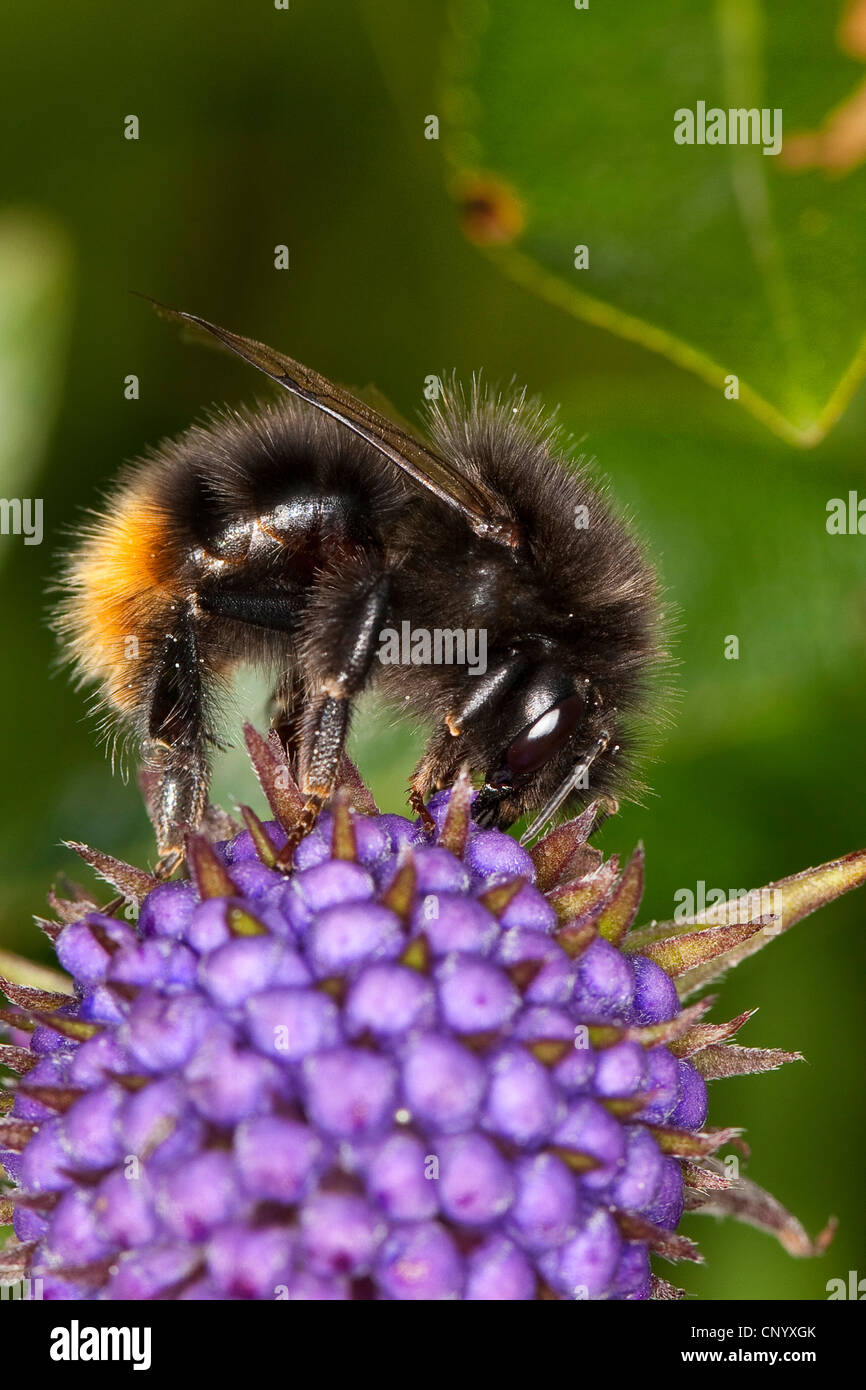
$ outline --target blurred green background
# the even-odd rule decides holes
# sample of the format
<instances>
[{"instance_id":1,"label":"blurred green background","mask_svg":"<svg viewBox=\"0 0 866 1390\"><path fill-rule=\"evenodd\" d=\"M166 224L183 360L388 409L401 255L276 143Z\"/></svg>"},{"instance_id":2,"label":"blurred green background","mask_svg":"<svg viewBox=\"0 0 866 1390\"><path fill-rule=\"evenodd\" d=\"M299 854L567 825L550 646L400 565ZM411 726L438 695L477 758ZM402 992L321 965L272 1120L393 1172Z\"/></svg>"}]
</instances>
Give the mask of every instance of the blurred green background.
<instances>
[{"instance_id":1,"label":"blurred green background","mask_svg":"<svg viewBox=\"0 0 866 1390\"><path fill-rule=\"evenodd\" d=\"M569 3L332 3L208 0L77 6L6 6L3 24L0 264L0 494L44 498L44 544L0 537L3 593L1 945L48 960L47 944L29 923L57 875L77 869L59 841L70 836L144 863L154 853L136 789L109 773L80 695L57 670L46 615L64 533L126 460L219 401L251 400L263 385L233 360L186 345L128 291L139 289L265 340L356 387L373 382L411 419L428 375L450 368L524 382L559 412L579 451L593 457L657 557L679 617L679 708L650 775L655 795L607 824L602 844L623 853L642 837L649 862L644 919L670 917L681 887L751 888L866 844L863 710L866 693L866 535L827 535L826 502L866 488L862 336L866 327L865 176L854 130L847 166L799 168L754 149L675 146L672 112L697 102L782 107L787 135L818 130L864 78L863 58L837 26L842 6L729 0L574 10ZM825 1281L862 1267L863 1007L865 897L854 895L806 921L724 982L716 1019L761 1004L741 1041L803 1050L808 1062L769 1076L714 1083L711 1120L743 1124L754 1153L745 1171L784 1200L814 1233L833 1211L842 1223L833 1248L821 1261L796 1261L753 1230L691 1218L708 1264L672 1276L703 1299L825 1298ZM420 736L367 708L358 723L354 752L383 806L397 810ZM237 748L219 762L217 797L261 803ZM262 688L246 681L238 692L242 713L264 722ZM725 399L725 374L740 376L740 399ZM589 269L573 268L575 245L589 245ZM140 377L140 399L124 399L124 377ZM289 246L290 269L274 269L276 245ZM139 140L124 139L124 118L139 116ZM724 659L727 636L739 636L739 660ZM439 116L438 140L424 138L428 116Z\"/></svg>"}]
</instances>

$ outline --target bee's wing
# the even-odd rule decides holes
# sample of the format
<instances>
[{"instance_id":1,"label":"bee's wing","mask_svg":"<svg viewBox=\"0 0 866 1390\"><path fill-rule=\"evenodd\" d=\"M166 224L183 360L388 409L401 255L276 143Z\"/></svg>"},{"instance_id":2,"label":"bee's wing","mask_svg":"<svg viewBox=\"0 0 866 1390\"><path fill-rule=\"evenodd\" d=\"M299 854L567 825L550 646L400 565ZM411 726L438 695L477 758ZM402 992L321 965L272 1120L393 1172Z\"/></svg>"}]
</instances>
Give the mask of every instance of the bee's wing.
<instances>
[{"instance_id":1,"label":"bee's wing","mask_svg":"<svg viewBox=\"0 0 866 1390\"><path fill-rule=\"evenodd\" d=\"M423 487L461 513L476 534L513 547L519 544L519 531L514 521L505 515L494 497L478 483L467 478L437 453L370 405L358 399L320 374L270 347L227 330L189 312L172 309L152 301L159 312L203 330L298 397L342 423L365 440Z\"/></svg>"}]
</instances>

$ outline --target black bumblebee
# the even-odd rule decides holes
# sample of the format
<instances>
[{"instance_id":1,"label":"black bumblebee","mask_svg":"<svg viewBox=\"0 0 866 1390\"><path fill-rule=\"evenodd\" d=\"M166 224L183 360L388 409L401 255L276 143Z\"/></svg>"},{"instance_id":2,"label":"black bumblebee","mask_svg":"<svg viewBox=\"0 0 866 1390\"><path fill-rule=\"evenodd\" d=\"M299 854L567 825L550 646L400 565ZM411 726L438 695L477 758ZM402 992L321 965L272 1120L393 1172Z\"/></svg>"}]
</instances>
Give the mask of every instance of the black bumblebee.
<instances>
[{"instance_id":1,"label":"black bumblebee","mask_svg":"<svg viewBox=\"0 0 866 1390\"><path fill-rule=\"evenodd\" d=\"M584 475L557 455L557 432L526 397L446 387L429 411L430 445L331 382L280 353L188 314L167 311L212 336L288 390L288 398L252 410L220 412L131 466L68 558L58 628L82 681L98 681L108 724L133 733L155 795L155 815L161 870L168 873L182 858L185 829L200 826L206 805L218 696L237 662L264 664L274 676L275 722L307 802L295 839L311 827L333 790L355 696L372 685L435 727L411 782L410 803L419 813L431 790L451 784L463 764L482 779L474 813L482 824L507 827L525 812L536 813L526 839L563 808L627 788L632 760L631 721L646 705L650 675L661 660L657 583L638 546ZM485 661L424 660L424 643L406 661L383 660L384 633L484 634Z\"/></svg>"}]
</instances>

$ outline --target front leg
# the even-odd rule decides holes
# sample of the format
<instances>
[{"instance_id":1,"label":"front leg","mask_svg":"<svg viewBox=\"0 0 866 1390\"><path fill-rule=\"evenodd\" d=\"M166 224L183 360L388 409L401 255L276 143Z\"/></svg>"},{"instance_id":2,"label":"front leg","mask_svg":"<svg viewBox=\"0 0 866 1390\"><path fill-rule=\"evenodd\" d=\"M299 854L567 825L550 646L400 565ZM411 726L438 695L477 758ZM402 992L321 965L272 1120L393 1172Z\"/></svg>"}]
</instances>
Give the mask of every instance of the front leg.
<instances>
[{"instance_id":1,"label":"front leg","mask_svg":"<svg viewBox=\"0 0 866 1390\"><path fill-rule=\"evenodd\" d=\"M435 824L425 804L431 792L453 784L460 768L467 760L466 744L460 741L463 734L470 734L480 721L495 716L503 701L527 669L528 661L517 649L509 649L502 659L492 663L485 676L467 678L462 698L458 698L439 729L435 730L422 758L414 770L409 787L409 804L431 832ZM475 817L486 812L486 804L492 789L487 785L480 792L473 811Z\"/></svg>"},{"instance_id":2,"label":"front leg","mask_svg":"<svg viewBox=\"0 0 866 1390\"><path fill-rule=\"evenodd\" d=\"M358 576L349 589L344 581L324 580L304 619L303 662L308 688L299 737L299 781L306 800L302 812L277 860L278 867L289 869L296 846L314 825L322 808L332 795L349 728L352 698L364 687L378 646L390 592L390 575L386 573L370 577L369 572Z\"/></svg>"}]
</instances>

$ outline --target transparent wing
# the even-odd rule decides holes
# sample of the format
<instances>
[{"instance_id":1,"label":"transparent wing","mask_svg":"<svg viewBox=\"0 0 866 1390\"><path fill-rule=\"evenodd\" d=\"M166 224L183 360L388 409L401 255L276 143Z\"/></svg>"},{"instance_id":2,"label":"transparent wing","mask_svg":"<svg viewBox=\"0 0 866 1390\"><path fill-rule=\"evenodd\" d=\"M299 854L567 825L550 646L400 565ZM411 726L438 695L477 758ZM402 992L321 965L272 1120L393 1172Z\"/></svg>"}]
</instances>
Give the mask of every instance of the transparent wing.
<instances>
[{"instance_id":1,"label":"transparent wing","mask_svg":"<svg viewBox=\"0 0 866 1390\"><path fill-rule=\"evenodd\" d=\"M214 337L231 351L251 364L298 397L343 424L370 444L422 487L459 512L477 535L514 547L520 543L519 531L514 521L503 513L501 503L478 483L467 478L431 448L376 409L316 372L266 345L234 333L189 312L173 309L151 300L157 311L168 317L193 326Z\"/></svg>"}]
</instances>

